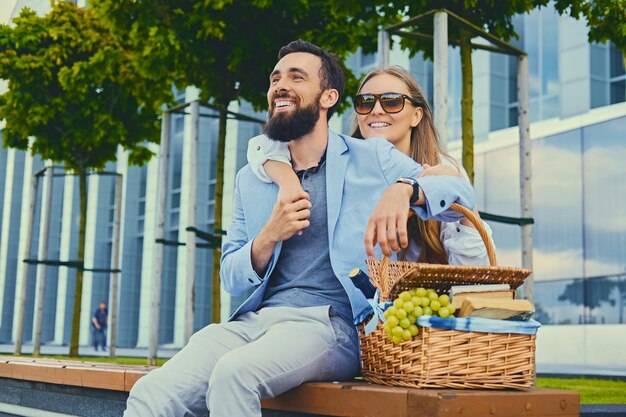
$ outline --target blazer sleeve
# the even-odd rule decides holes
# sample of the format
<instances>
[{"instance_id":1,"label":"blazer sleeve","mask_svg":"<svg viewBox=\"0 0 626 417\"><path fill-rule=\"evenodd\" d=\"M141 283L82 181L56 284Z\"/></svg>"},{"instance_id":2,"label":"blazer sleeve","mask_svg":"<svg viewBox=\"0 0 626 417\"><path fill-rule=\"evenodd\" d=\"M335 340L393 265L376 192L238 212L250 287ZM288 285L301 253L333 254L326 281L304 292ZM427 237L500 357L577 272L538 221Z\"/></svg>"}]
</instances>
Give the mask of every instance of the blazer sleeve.
<instances>
[{"instance_id":1,"label":"blazer sleeve","mask_svg":"<svg viewBox=\"0 0 626 417\"><path fill-rule=\"evenodd\" d=\"M240 183L240 173L238 173L236 179L233 209L233 215L231 223L227 231L227 238L222 246L221 267L220 272L222 285L226 291L233 295L240 295L262 283L263 279L254 270L252 266L251 251L253 239L250 239L247 232L246 221L241 199L239 183ZM271 271L275 256L273 256L268 266L266 275Z\"/></svg>"},{"instance_id":2,"label":"blazer sleeve","mask_svg":"<svg viewBox=\"0 0 626 417\"><path fill-rule=\"evenodd\" d=\"M474 192L470 183L461 176L429 176L418 178L419 174L423 171L423 167L412 159L396 149L393 145L384 139L380 140L377 139L378 155L380 166L389 184L394 184L399 177L409 177L416 178L425 195L427 202L424 206L412 206L421 219L433 219L446 222L453 222L464 218L461 214L449 208L455 201L471 210L474 206Z\"/></svg>"}]
</instances>

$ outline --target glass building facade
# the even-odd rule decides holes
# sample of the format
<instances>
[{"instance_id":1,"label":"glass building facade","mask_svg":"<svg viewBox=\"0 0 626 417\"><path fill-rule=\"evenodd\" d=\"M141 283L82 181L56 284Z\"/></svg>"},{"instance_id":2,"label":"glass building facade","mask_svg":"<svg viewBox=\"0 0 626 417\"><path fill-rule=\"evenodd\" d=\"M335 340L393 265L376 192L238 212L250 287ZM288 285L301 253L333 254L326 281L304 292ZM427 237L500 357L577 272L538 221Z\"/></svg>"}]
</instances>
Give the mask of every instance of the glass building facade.
<instances>
[{"instance_id":1,"label":"glass building facade","mask_svg":"<svg viewBox=\"0 0 626 417\"><path fill-rule=\"evenodd\" d=\"M586 23L558 15L550 6L513 19L519 38L510 42L528 53L532 153L533 235L533 271L536 318L544 324L538 345L538 361L557 360L582 364L626 363L626 335L626 317L626 172L626 75L622 53L610 44L588 44ZM517 66L515 58L477 50L473 54L474 73L475 185L479 210L512 217L520 217L519 154L517 143ZM128 167L123 160L106 168L124 173L124 205L118 345L122 347L147 346L150 311L149 289L152 281L155 220L157 158L144 167ZM10 343L14 337L13 319L20 266L19 255L24 194L30 177L44 162L18 151L2 149L0 153L0 343ZM190 116L182 112L173 115L171 126L171 156L167 189L165 240L185 241L185 228L191 224L185 215L188 203L185 180L188 158L185 149L190 129ZM185 256L180 246L164 246L159 343L178 348L184 343L180 330L182 323ZM213 230L216 157L218 123L212 108L201 108L196 227L209 231ZM78 186L74 178L55 178L49 259L71 259L77 252ZM65 344L69 342L75 280L75 270L48 268L43 342ZM94 191L88 235L92 240L87 261L96 268L110 267L115 178L102 176L89 182ZM262 131L258 123L229 120L223 222L229 224L234 174L246 163L247 141ZM448 48L448 150L458 157L461 134L461 74L459 50ZM196 261L194 331L210 322L212 251L198 247ZM521 266L521 235L519 226L491 222L500 265ZM391 63L407 67L421 84L428 101L433 102L433 64L418 53L414 57L397 50L391 52ZM86 273L87 298L83 302L83 333L88 333L88 319L100 300L109 301L109 273ZM30 267L25 337L31 339L37 272ZM346 63L358 73L364 73L377 66L377 55L356 53ZM554 359L547 354L549 342L564 337L579 341L570 353ZM595 352L594 339L601 340L605 332L620 348L610 360ZM245 297L223 297L223 318L236 308ZM345 133L349 133L352 116L348 111L332 123ZM265 119L245 102L231 108L238 113ZM39 211L33 227L33 258L37 252ZM179 102L190 102L190 91L179 91Z\"/></svg>"}]
</instances>

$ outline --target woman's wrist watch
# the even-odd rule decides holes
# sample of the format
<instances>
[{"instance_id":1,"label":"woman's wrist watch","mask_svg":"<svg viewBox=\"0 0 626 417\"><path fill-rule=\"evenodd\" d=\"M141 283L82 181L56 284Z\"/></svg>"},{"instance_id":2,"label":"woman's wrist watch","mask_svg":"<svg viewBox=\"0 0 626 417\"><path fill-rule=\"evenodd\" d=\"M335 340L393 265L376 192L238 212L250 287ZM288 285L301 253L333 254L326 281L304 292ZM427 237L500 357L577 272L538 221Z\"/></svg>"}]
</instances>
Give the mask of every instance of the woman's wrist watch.
<instances>
[{"instance_id":1,"label":"woman's wrist watch","mask_svg":"<svg viewBox=\"0 0 626 417\"><path fill-rule=\"evenodd\" d=\"M410 198L410 202L411 204L419 200L419 191L420 187L416 179L408 177L401 177L395 182L398 183L403 183L412 186L413 190L412 194Z\"/></svg>"}]
</instances>

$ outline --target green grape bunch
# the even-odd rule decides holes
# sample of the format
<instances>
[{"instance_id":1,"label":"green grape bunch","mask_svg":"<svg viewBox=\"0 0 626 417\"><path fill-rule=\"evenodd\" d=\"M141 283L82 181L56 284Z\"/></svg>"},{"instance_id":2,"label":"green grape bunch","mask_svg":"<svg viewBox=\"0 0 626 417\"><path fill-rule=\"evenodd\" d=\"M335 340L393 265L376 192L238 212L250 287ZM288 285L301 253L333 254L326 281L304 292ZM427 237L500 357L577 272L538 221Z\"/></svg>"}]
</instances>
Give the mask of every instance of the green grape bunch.
<instances>
[{"instance_id":1,"label":"green grape bunch","mask_svg":"<svg viewBox=\"0 0 626 417\"><path fill-rule=\"evenodd\" d=\"M423 315L437 315L443 318L454 316L455 308L451 305L449 296L446 294L439 295L435 290L421 287L401 292L397 298L393 301L393 305L385 310L384 315L386 321L384 325L384 330L395 345L410 340L415 336L419 334L419 329L416 324L417 318Z\"/></svg>"}]
</instances>

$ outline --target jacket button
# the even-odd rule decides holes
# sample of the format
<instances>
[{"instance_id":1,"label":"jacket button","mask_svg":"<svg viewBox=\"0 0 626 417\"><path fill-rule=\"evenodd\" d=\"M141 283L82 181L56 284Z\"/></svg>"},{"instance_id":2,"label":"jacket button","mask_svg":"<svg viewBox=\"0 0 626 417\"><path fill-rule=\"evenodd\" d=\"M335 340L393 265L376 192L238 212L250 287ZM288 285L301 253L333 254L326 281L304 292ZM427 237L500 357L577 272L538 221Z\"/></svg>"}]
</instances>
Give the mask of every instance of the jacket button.
<instances>
[{"instance_id":1,"label":"jacket button","mask_svg":"<svg viewBox=\"0 0 626 417\"><path fill-rule=\"evenodd\" d=\"M248 280L250 283L254 283L254 280L252 278L248 278Z\"/></svg>"},{"instance_id":2,"label":"jacket button","mask_svg":"<svg viewBox=\"0 0 626 417\"><path fill-rule=\"evenodd\" d=\"M441 200L440 202L440 206L443 207L445 207L446 204L445 200Z\"/></svg>"}]
</instances>

